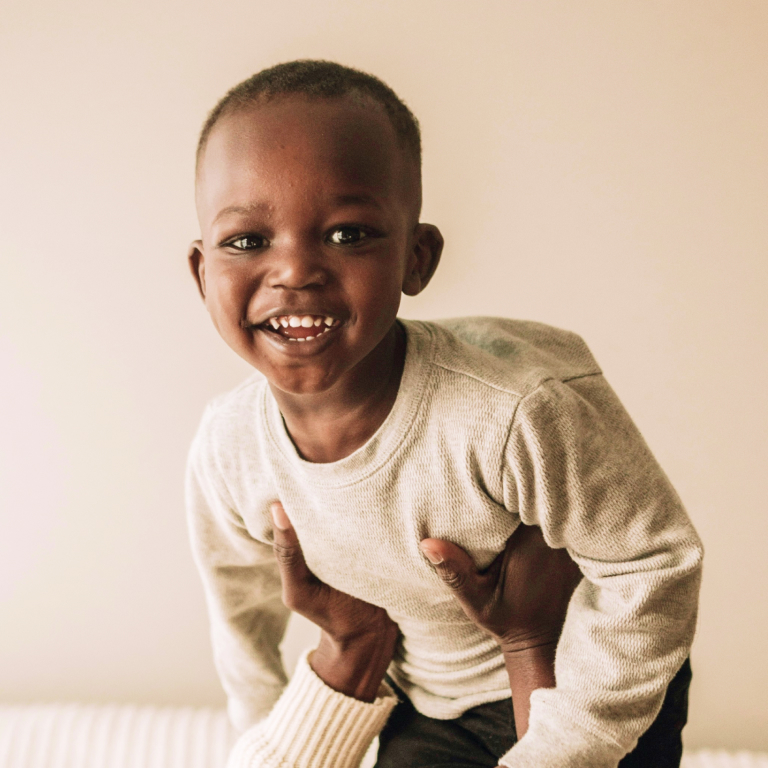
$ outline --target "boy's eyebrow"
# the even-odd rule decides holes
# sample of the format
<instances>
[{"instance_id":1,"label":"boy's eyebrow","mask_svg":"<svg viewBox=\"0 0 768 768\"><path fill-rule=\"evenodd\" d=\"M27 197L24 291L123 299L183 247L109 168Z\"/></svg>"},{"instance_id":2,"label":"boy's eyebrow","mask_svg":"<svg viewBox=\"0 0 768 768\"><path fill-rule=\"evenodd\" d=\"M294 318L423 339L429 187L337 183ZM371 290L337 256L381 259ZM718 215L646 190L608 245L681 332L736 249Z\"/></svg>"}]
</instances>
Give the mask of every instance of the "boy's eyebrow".
<instances>
[{"instance_id":1,"label":"boy's eyebrow","mask_svg":"<svg viewBox=\"0 0 768 768\"><path fill-rule=\"evenodd\" d=\"M221 218L226 215L234 213L243 214L249 214L255 211L267 211L272 207L267 203L255 203L247 206L240 206L236 205L228 206L219 211L214 218L212 223L216 223Z\"/></svg>"},{"instance_id":2,"label":"boy's eyebrow","mask_svg":"<svg viewBox=\"0 0 768 768\"><path fill-rule=\"evenodd\" d=\"M336 195L332 198L333 202L338 205L370 205L377 208L381 208L381 205L375 197L364 193L349 193ZM256 203L245 206L237 205L228 206L220 210L213 219L214 224L221 218L230 214L250 214L256 211L264 212L268 211L273 207L269 204L265 202L263 203Z\"/></svg>"}]
</instances>

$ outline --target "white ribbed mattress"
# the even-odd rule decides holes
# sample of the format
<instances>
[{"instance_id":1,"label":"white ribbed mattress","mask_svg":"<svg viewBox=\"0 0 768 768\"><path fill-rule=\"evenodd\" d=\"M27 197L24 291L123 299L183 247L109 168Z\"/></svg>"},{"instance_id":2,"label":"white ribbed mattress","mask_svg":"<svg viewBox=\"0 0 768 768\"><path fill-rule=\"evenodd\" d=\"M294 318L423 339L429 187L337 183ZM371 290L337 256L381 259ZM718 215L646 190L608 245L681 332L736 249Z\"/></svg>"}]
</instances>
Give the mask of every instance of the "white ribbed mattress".
<instances>
[{"instance_id":1,"label":"white ribbed mattress","mask_svg":"<svg viewBox=\"0 0 768 768\"><path fill-rule=\"evenodd\" d=\"M104 706L64 705L0 706L0 768L223 768L233 737L226 715L222 710L166 707Z\"/></svg>"},{"instance_id":2,"label":"white ribbed mattress","mask_svg":"<svg viewBox=\"0 0 768 768\"><path fill-rule=\"evenodd\" d=\"M224 768L233 735L223 710L163 707L64 705L0 706L0 768ZM682 768L768 768L768 755L743 752L700 751L686 753ZM372 765L372 754L364 764Z\"/></svg>"}]
</instances>

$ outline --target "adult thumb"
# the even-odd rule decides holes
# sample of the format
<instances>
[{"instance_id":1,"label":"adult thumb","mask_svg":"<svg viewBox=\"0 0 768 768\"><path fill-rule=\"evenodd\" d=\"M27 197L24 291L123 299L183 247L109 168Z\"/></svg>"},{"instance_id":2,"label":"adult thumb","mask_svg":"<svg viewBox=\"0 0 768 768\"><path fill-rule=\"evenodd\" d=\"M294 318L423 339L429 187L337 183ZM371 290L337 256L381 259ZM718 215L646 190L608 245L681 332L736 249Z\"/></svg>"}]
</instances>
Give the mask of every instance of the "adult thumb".
<instances>
[{"instance_id":1,"label":"adult thumb","mask_svg":"<svg viewBox=\"0 0 768 768\"><path fill-rule=\"evenodd\" d=\"M311 581L313 577L305 561L298 538L283 507L280 502L273 502L270 507L273 523L273 550L276 557L285 591L290 592L295 585Z\"/></svg>"},{"instance_id":2,"label":"adult thumb","mask_svg":"<svg viewBox=\"0 0 768 768\"><path fill-rule=\"evenodd\" d=\"M476 567L472 559L462 548L451 542L437 539L423 539L420 544L421 551L434 567L437 574L448 587L463 601L473 602L478 589L479 575Z\"/></svg>"}]
</instances>

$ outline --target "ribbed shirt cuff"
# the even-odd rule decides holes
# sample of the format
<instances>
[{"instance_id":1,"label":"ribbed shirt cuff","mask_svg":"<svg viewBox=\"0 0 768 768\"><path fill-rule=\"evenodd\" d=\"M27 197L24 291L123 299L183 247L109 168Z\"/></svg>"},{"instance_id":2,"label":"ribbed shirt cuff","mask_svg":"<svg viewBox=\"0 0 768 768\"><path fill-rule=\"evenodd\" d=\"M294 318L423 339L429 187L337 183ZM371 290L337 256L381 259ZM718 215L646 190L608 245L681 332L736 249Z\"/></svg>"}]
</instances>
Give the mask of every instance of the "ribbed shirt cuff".
<instances>
[{"instance_id":1,"label":"ribbed shirt cuff","mask_svg":"<svg viewBox=\"0 0 768 768\"><path fill-rule=\"evenodd\" d=\"M299 661L292 679L268 716L245 732L236 743L229 757L227 768L357 768L371 743L381 730L398 700L390 687L383 682L375 702L366 703L344 695L328 687L312 670L306 652Z\"/></svg>"}]
</instances>

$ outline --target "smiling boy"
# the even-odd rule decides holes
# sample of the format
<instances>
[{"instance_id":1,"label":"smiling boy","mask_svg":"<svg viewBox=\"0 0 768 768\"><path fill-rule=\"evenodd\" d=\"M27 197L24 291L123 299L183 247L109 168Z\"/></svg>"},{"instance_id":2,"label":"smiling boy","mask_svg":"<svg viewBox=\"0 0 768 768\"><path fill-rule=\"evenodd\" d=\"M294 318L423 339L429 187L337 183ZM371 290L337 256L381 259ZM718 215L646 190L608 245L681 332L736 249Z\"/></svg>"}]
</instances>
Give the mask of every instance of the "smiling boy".
<instances>
[{"instance_id":1,"label":"smiling boy","mask_svg":"<svg viewBox=\"0 0 768 768\"><path fill-rule=\"evenodd\" d=\"M395 321L401 294L415 295L426 285L439 261L443 241L436 227L418 223L421 195L416 148L402 147L386 113L363 101L298 97L244 107L220 118L204 143L198 176L197 203L204 239L193 247L190 258L212 320L227 343L266 377L298 451L309 461L328 462L343 458L365 442L386 417L396 396L405 348L404 333Z\"/></svg>"},{"instance_id":2,"label":"smiling boy","mask_svg":"<svg viewBox=\"0 0 768 768\"><path fill-rule=\"evenodd\" d=\"M280 579L272 553L271 503L280 499L297 533L310 569L331 587L385 609L400 628L401 640L389 674L421 714L436 720L453 720L476 707L510 698L500 646L467 618L424 556L423 539L451 540L469 552L480 569L488 566L520 523L539 526L551 547L566 547L585 577L573 597L556 655L557 686L532 694L529 732L500 761L506 766L616 766L655 718L668 685L688 656L694 630L702 553L700 542L669 483L578 336L539 324L482 317L424 324L397 319L401 294L418 295L433 275L444 243L436 227L421 222L420 142L417 121L389 88L369 75L326 62L293 62L266 70L234 88L210 114L199 144L196 196L202 238L191 246L189 261L208 311L223 340L261 374L210 405L191 450L188 477L189 527L210 610L215 655L234 723L242 730L266 715L286 684L278 647L289 614L280 601Z\"/></svg>"}]
</instances>

